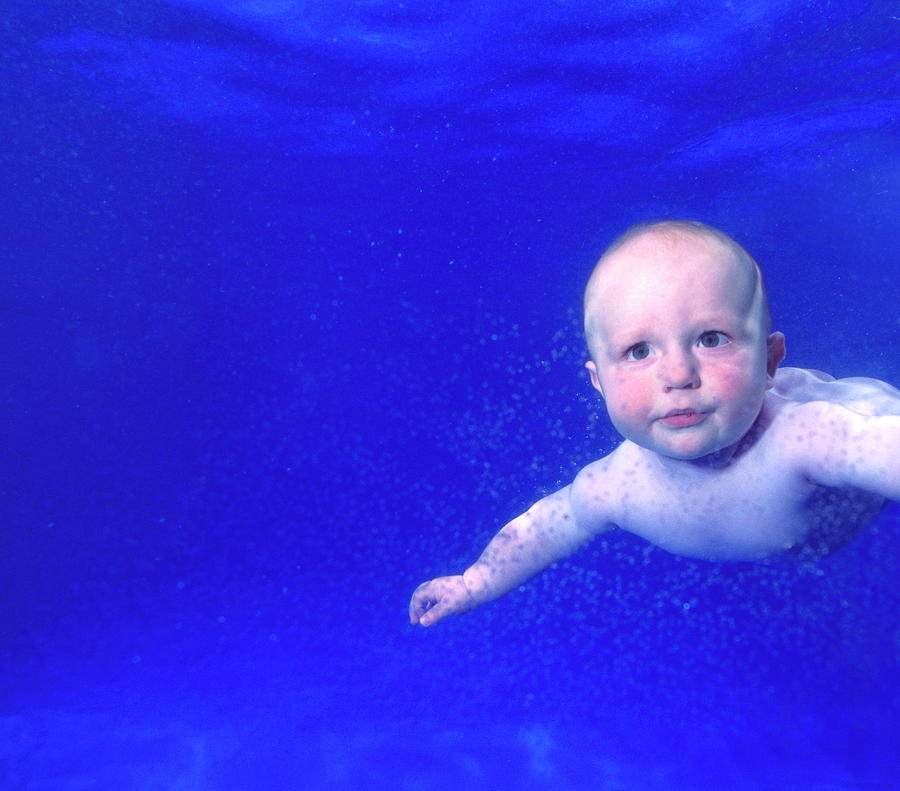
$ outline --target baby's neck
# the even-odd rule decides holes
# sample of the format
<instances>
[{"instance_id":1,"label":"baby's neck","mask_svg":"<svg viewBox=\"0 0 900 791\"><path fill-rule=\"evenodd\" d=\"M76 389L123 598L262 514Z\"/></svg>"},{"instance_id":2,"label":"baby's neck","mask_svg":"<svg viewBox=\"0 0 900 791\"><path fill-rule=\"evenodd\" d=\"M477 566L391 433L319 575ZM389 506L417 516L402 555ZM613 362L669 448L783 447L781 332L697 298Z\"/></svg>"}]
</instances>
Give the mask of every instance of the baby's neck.
<instances>
[{"instance_id":1,"label":"baby's neck","mask_svg":"<svg viewBox=\"0 0 900 791\"><path fill-rule=\"evenodd\" d=\"M722 470L730 466L736 458L736 453L742 441L738 442L714 452L694 459L682 459L665 456L649 450L644 450L652 459L654 465L663 470L666 474L684 476L708 475Z\"/></svg>"}]
</instances>

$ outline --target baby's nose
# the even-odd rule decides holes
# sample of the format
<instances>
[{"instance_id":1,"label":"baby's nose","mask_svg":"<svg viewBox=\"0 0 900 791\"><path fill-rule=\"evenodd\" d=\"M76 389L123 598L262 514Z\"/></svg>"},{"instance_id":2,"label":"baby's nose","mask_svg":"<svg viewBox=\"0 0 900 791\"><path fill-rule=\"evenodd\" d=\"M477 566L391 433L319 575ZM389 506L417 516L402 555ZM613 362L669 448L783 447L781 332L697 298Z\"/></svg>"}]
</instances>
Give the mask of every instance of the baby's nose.
<instances>
[{"instance_id":1,"label":"baby's nose","mask_svg":"<svg viewBox=\"0 0 900 791\"><path fill-rule=\"evenodd\" d=\"M666 356L662 364L659 368L663 385L666 391L678 389L693 389L700 386L699 370L691 354L675 353Z\"/></svg>"}]
</instances>

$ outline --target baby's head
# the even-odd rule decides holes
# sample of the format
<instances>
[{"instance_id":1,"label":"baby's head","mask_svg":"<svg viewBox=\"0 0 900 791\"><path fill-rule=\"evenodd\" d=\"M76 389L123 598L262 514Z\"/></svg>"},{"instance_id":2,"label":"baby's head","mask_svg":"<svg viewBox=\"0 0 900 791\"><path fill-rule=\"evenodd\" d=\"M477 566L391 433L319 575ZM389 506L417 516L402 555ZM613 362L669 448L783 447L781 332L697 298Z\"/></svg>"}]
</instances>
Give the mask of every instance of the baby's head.
<instances>
[{"instance_id":1,"label":"baby's head","mask_svg":"<svg viewBox=\"0 0 900 791\"><path fill-rule=\"evenodd\" d=\"M722 232L697 222L667 221L632 227L609 247L594 269L585 291L585 333L591 359L587 364L595 388L604 396L612 422L625 437L666 457L697 459L736 444L754 422L777 366L785 354L782 334L770 334L770 318L762 277L756 264L743 248Z\"/></svg>"}]
</instances>

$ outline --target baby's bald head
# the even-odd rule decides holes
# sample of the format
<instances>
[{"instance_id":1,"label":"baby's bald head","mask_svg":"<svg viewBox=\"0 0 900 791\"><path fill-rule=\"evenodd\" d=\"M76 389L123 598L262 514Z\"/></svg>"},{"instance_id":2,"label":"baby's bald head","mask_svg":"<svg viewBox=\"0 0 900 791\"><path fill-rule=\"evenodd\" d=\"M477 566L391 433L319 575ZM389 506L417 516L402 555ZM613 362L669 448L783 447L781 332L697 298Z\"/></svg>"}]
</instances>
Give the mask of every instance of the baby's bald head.
<instances>
[{"instance_id":1,"label":"baby's bald head","mask_svg":"<svg viewBox=\"0 0 900 791\"><path fill-rule=\"evenodd\" d=\"M743 247L726 234L710 226L694 221L670 220L634 225L614 241L603 254L591 274L584 294L584 321L586 341L593 357L594 353L593 341L608 301L623 298L619 284L623 280L614 274L625 268L636 266L638 262L653 258L666 262L671 261L673 268L681 257L691 256L691 250L701 250L713 253L720 266L727 267L736 289L747 290L748 298L752 299L759 319L763 337L769 336L771 320L762 276L756 263Z\"/></svg>"}]
</instances>

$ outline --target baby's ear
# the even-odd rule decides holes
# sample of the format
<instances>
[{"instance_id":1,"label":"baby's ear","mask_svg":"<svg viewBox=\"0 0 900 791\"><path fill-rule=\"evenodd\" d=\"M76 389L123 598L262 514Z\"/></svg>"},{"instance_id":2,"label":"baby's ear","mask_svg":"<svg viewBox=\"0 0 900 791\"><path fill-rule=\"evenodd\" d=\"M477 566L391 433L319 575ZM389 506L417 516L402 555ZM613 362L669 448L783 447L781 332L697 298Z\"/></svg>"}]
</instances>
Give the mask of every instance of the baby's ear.
<instances>
[{"instance_id":1,"label":"baby's ear","mask_svg":"<svg viewBox=\"0 0 900 791\"><path fill-rule=\"evenodd\" d=\"M769 379L769 387L775 386L773 380L778 366L783 360L786 354L785 335L780 332L775 332L770 334L767 340L767 371Z\"/></svg>"},{"instance_id":2,"label":"baby's ear","mask_svg":"<svg viewBox=\"0 0 900 791\"><path fill-rule=\"evenodd\" d=\"M592 385L603 398L603 390L598 375L597 368L593 361L588 360L585 364L586 369L589 371Z\"/></svg>"}]
</instances>

